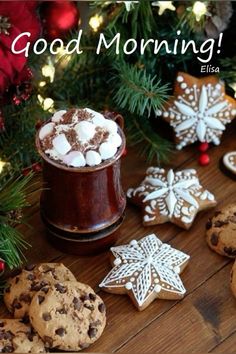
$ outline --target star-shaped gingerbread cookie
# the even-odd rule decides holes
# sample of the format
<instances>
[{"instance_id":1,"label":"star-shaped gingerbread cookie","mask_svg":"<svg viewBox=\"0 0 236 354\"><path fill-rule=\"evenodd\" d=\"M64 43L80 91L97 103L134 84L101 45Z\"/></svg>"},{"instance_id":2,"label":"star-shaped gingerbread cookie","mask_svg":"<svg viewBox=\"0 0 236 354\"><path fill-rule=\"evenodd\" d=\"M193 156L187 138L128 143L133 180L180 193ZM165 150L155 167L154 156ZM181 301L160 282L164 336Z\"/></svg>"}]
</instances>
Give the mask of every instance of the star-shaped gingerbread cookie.
<instances>
[{"instance_id":1,"label":"star-shaped gingerbread cookie","mask_svg":"<svg viewBox=\"0 0 236 354\"><path fill-rule=\"evenodd\" d=\"M161 224L169 221L185 229L189 229L191 226L197 213L202 210L215 206L217 204L214 195L204 188L199 181L196 170L192 169L187 169L175 172L172 169L166 170L156 167L151 167L147 169L145 178L137 188L130 188L127 192L127 197L135 204L141 207L143 212L143 222L144 226Z\"/></svg>"},{"instance_id":2,"label":"star-shaped gingerbread cookie","mask_svg":"<svg viewBox=\"0 0 236 354\"><path fill-rule=\"evenodd\" d=\"M186 254L173 248L169 245L163 243L157 238L155 234L151 234L137 241L133 240L127 245L119 246L111 248L111 261L114 266L99 286L105 291L116 294L128 294L137 308L142 312L155 298L173 300L183 298L186 291L181 280L179 274L185 269L190 257Z\"/></svg>"},{"instance_id":3,"label":"star-shaped gingerbread cookie","mask_svg":"<svg viewBox=\"0 0 236 354\"><path fill-rule=\"evenodd\" d=\"M177 145L177 149L181 149L185 146L193 143L197 141L212 143L216 145L220 145L220 139L222 134L225 129L225 125L231 122L236 117L236 100L225 94L225 84L213 75L198 79L188 74L180 72L177 76L174 88L174 94L166 104L163 110L158 110L157 115L163 117L174 129Z\"/></svg>"}]
</instances>

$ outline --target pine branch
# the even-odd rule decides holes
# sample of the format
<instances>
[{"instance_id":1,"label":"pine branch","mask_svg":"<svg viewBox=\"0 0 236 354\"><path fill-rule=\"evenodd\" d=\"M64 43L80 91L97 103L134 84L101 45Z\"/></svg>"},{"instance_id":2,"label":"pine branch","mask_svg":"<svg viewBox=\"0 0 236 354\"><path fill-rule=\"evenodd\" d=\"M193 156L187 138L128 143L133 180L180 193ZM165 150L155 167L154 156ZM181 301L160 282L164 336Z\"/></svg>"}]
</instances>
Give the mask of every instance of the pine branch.
<instances>
[{"instance_id":1,"label":"pine branch","mask_svg":"<svg viewBox=\"0 0 236 354\"><path fill-rule=\"evenodd\" d=\"M115 91L116 92L114 98L116 104L120 107L138 115L142 116L146 113L150 117L151 111L155 111L162 108L162 106L168 98L168 85L166 84L162 85L160 81L156 76L153 77L147 73L145 69L141 69L136 66L132 66L124 63L124 64L120 66L116 65L116 67L118 74L114 80L120 80Z\"/></svg>"},{"instance_id":2,"label":"pine branch","mask_svg":"<svg viewBox=\"0 0 236 354\"><path fill-rule=\"evenodd\" d=\"M31 174L26 177L20 177L16 179L11 179L1 186L0 191L0 256L6 263L11 269L19 266L24 258L24 250L29 247L29 244L23 239L21 233L14 227L18 224L22 223L22 209L27 206L29 206L27 199L30 193L28 187L29 189L29 182L32 178Z\"/></svg>"},{"instance_id":3,"label":"pine branch","mask_svg":"<svg viewBox=\"0 0 236 354\"><path fill-rule=\"evenodd\" d=\"M168 162L168 157L172 151L173 146L169 141L161 137L156 133L154 131L150 124L149 120L141 120L137 116L133 116L128 120L126 122L128 136L128 140L131 145L141 145L139 150L141 155L146 156L148 162L154 161L159 164L162 162Z\"/></svg>"}]
</instances>

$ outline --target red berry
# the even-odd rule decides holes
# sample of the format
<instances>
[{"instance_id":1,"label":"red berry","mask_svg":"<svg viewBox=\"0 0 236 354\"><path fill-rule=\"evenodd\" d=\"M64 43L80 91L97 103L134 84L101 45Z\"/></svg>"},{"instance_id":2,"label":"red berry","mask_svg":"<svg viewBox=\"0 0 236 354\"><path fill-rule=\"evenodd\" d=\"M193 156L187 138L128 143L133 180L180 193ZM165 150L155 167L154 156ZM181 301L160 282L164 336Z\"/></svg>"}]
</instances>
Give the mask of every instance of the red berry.
<instances>
[{"instance_id":1,"label":"red berry","mask_svg":"<svg viewBox=\"0 0 236 354\"><path fill-rule=\"evenodd\" d=\"M32 166L33 171L36 172L41 172L42 171L42 167L41 163L34 163Z\"/></svg>"},{"instance_id":2,"label":"red berry","mask_svg":"<svg viewBox=\"0 0 236 354\"><path fill-rule=\"evenodd\" d=\"M4 261L0 261L0 272L4 271L5 267L5 265Z\"/></svg>"},{"instance_id":3,"label":"red berry","mask_svg":"<svg viewBox=\"0 0 236 354\"><path fill-rule=\"evenodd\" d=\"M202 154L201 154L198 161L201 166L205 166L209 164L210 160L210 158L208 154L204 153Z\"/></svg>"},{"instance_id":4,"label":"red berry","mask_svg":"<svg viewBox=\"0 0 236 354\"><path fill-rule=\"evenodd\" d=\"M199 151L202 152L206 152L208 150L209 146L210 145L206 142L202 142L204 143L200 143L199 147Z\"/></svg>"}]
</instances>

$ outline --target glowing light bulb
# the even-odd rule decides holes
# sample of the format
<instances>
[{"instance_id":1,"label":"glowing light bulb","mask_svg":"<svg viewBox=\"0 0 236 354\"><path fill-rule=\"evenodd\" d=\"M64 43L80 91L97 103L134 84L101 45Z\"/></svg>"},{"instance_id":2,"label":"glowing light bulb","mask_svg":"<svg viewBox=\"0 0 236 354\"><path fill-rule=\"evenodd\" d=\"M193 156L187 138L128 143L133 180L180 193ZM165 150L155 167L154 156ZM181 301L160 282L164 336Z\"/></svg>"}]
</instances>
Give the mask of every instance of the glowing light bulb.
<instances>
[{"instance_id":1,"label":"glowing light bulb","mask_svg":"<svg viewBox=\"0 0 236 354\"><path fill-rule=\"evenodd\" d=\"M202 16L206 15L207 13L207 7L205 3L200 1L196 1L193 6L192 10L195 15L197 23L198 22L201 20Z\"/></svg>"},{"instance_id":2,"label":"glowing light bulb","mask_svg":"<svg viewBox=\"0 0 236 354\"><path fill-rule=\"evenodd\" d=\"M99 28L103 22L103 17L96 14L96 15L91 17L89 21L89 24L91 28L92 28L94 32L97 32Z\"/></svg>"},{"instance_id":3,"label":"glowing light bulb","mask_svg":"<svg viewBox=\"0 0 236 354\"><path fill-rule=\"evenodd\" d=\"M0 174L2 172L4 167L6 164L6 162L2 161L0 161Z\"/></svg>"},{"instance_id":4,"label":"glowing light bulb","mask_svg":"<svg viewBox=\"0 0 236 354\"><path fill-rule=\"evenodd\" d=\"M55 72L55 68L52 64L51 62L50 64L44 65L42 68L42 75L45 77L49 77L51 83L52 82L54 81Z\"/></svg>"},{"instance_id":5,"label":"glowing light bulb","mask_svg":"<svg viewBox=\"0 0 236 354\"><path fill-rule=\"evenodd\" d=\"M39 83L39 87L44 87L46 84L46 82L44 81L40 81Z\"/></svg>"},{"instance_id":6,"label":"glowing light bulb","mask_svg":"<svg viewBox=\"0 0 236 354\"><path fill-rule=\"evenodd\" d=\"M58 47L56 51L55 63L58 63L62 68L66 67L69 62L71 59L71 55L67 54L66 50L64 49L66 48Z\"/></svg>"},{"instance_id":7,"label":"glowing light bulb","mask_svg":"<svg viewBox=\"0 0 236 354\"><path fill-rule=\"evenodd\" d=\"M38 95L37 97L39 102L43 109L43 110L51 112L54 112L54 100L48 97L44 99L41 95Z\"/></svg>"}]
</instances>

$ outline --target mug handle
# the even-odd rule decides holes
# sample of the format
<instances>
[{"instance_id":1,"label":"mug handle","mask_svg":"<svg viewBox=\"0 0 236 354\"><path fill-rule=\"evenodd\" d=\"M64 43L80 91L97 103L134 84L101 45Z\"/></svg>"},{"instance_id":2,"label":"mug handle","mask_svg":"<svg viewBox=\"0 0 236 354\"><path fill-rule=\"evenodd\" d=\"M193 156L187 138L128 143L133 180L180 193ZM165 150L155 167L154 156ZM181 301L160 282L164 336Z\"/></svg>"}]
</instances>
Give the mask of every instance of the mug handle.
<instances>
[{"instance_id":1,"label":"mug handle","mask_svg":"<svg viewBox=\"0 0 236 354\"><path fill-rule=\"evenodd\" d=\"M106 111L104 112L102 112L105 117L105 118L110 119L116 122L123 131L124 127L124 119L122 115L116 112Z\"/></svg>"}]
</instances>

